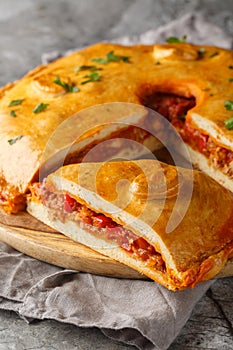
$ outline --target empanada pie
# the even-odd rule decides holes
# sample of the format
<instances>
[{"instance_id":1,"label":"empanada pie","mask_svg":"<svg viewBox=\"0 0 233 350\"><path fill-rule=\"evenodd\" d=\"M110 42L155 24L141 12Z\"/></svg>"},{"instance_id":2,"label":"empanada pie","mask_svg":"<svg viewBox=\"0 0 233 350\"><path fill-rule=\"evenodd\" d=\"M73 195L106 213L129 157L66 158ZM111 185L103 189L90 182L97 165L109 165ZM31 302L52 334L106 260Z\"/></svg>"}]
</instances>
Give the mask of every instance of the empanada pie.
<instances>
[{"instance_id":1,"label":"empanada pie","mask_svg":"<svg viewBox=\"0 0 233 350\"><path fill-rule=\"evenodd\" d=\"M159 112L173 124L189 147L193 163L229 189L233 190L232 182L233 138L232 123L233 111L233 52L215 47L199 46L183 43L146 46L138 45L129 47L112 44L101 43L82 50L44 66L38 67L20 80L1 89L0 94L0 201L6 211L15 212L25 207L26 194L29 190L29 185L38 180L38 172L48 159L44 155L46 147L53 134L62 123L74 114L94 105L112 102L126 102L149 107ZM162 146L151 134L142 128L123 124L117 127L107 119L109 127L105 128L106 120L104 115L83 117L81 113L77 119L77 127L85 131L81 138L83 142L73 146L65 159L65 164L80 162L94 145L117 137L121 140L115 148L115 157L128 146L123 142L127 138L148 146L151 151ZM141 126L147 121L147 110L143 108L137 120ZM120 112L113 118L113 122L123 121ZM141 157L140 152L137 148L132 151L132 156ZM59 166L54 162L48 172ZM66 138L68 133L62 132L61 140ZM96 128L88 129L95 122ZM132 116L131 110L128 115ZM156 124L151 126L156 128Z\"/></svg>"}]
</instances>

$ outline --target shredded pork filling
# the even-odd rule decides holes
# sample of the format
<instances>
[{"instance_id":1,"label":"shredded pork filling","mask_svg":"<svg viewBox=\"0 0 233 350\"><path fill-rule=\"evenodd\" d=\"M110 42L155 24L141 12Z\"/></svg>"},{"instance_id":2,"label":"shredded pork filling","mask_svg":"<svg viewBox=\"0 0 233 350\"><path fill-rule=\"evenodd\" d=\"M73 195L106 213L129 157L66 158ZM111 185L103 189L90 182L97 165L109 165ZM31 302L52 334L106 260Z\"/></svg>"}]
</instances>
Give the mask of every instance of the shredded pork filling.
<instances>
[{"instance_id":1,"label":"shredded pork filling","mask_svg":"<svg viewBox=\"0 0 233 350\"><path fill-rule=\"evenodd\" d=\"M34 184L32 190L32 195L36 196L45 206L49 208L54 219L60 218L58 219L64 222L68 219L77 222L80 227L97 237L107 241L115 242L119 247L132 256L144 262L148 266L165 273L166 267L164 262L160 253L156 252L153 246L147 242L144 238L138 236L130 230L115 222L109 217L107 217L101 213L98 213L90 209L85 205L78 202L67 193L58 193L50 192L46 187L46 181L42 185L38 184Z\"/></svg>"},{"instance_id":2,"label":"shredded pork filling","mask_svg":"<svg viewBox=\"0 0 233 350\"><path fill-rule=\"evenodd\" d=\"M216 169L220 169L222 172L230 177L233 177L233 153L232 151L220 146L208 135L202 133L193 127L186 121L185 117L188 111L195 106L195 97L187 98L171 94L161 93L156 93L145 96L142 102L145 106L151 108L167 118L178 131L185 142L189 144L193 149L198 151L208 158L212 166Z\"/></svg>"}]
</instances>

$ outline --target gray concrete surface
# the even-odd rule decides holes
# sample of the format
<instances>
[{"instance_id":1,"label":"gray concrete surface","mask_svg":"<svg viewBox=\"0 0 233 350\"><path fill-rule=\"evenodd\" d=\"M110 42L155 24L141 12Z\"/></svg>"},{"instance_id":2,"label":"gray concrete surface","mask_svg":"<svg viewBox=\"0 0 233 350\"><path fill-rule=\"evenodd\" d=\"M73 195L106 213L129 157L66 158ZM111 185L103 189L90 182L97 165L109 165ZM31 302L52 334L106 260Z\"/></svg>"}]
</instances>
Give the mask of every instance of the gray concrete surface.
<instances>
[{"instance_id":1,"label":"gray concrete surface","mask_svg":"<svg viewBox=\"0 0 233 350\"><path fill-rule=\"evenodd\" d=\"M229 34L233 35L233 0L227 0L157 0L40 0L0 0L0 85L16 79L40 63L40 54L54 50L64 50L127 34L137 34L166 23L191 11L201 11L208 15L209 20L225 29ZM106 350L135 349L132 347L123 345L108 339L97 329L84 329L48 320L28 325L15 314L8 311L0 311L0 350L26 350L39 349L51 350L96 349ZM192 316L178 337L171 346L169 350L180 350L209 349L228 350L233 349L233 279L229 278L217 281L197 305Z\"/></svg>"}]
</instances>

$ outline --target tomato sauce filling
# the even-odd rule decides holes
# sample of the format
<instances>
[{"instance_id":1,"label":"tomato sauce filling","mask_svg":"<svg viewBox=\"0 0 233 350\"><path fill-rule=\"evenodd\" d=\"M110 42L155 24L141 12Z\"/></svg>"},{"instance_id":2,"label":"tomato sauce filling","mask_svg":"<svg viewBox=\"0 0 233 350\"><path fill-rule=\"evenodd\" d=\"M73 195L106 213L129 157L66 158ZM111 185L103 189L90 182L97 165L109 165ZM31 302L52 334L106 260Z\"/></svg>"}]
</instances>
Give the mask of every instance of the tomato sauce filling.
<instances>
[{"instance_id":1,"label":"tomato sauce filling","mask_svg":"<svg viewBox=\"0 0 233 350\"><path fill-rule=\"evenodd\" d=\"M119 152L129 147L129 141L127 140L134 140L140 144L144 142L151 134L146 130L142 127L130 125L123 130L118 130L114 132L109 136L100 140L96 140L91 143L83 149L77 152L74 152L67 155L64 161L64 165L78 163L82 162L83 158L88 154L88 162L98 162L107 160L110 158L119 154ZM97 144L98 146L98 152L90 152ZM120 142L115 143L116 138L120 138ZM106 143L104 141L110 141ZM131 143L130 147L132 147Z\"/></svg>"},{"instance_id":2,"label":"tomato sauce filling","mask_svg":"<svg viewBox=\"0 0 233 350\"><path fill-rule=\"evenodd\" d=\"M26 205L25 197L22 193L21 195L18 190L12 186L6 183L6 181L2 179L0 179L0 206L2 206L6 212L11 213L16 213L21 210L24 210Z\"/></svg>"},{"instance_id":3,"label":"tomato sauce filling","mask_svg":"<svg viewBox=\"0 0 233 350\"><path fill-rule=\"evenodd\" d=\"M207 157L215 168L220 168L225 173L230 176L233 176L233 170L228 168L233 159L233 153L232 151L220 146L208 135L201 132L193 127L186 121L185 117L188 111L195 106L196 102L194 97L188 98L171 94L158 92L145 96L142 100L143 105L157 111L171 122L180 134L184 141L190 145L193 149L198 151Z\"/></svg>"},{"instance_id":4,"label":"tomato sauce filling","mask_svg":"<svg viewBox=\"0 0 233 350\"><path fill-rule=\"evenodd\" d=\"M143 238L138 236L130 230L117 223L110 218L101 213L98 213L90 209L84 204L78 202L68 194L50 192L46 187L46 181L41 185L37 183L33 185L32 194L34 196L41 201L46 207L50 208L55 218L59 217L59 220L64 222L68 218L78 223L80 227L97 237L107 241L115 242L119 247L136 258L144 262L148 266L153 267L162 272L166 272L166 267L164 262L160 253L156 252L155 248Z\"/></svg>"}]
</instances>

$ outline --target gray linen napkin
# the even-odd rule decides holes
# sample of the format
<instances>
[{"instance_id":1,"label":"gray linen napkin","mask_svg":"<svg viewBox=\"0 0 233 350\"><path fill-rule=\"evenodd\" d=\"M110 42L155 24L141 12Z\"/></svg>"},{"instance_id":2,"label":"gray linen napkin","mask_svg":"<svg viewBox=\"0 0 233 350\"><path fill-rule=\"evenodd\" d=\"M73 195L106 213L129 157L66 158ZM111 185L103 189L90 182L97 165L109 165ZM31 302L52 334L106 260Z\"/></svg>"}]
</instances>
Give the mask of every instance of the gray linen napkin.
<instances>
[{"instance_id":1,"label":"gray linen napkin","mask_svg":"<svg viewBox=\"0 0 233 350\"><path fill-rule=\"evenodd\" d=\"M178 334L188 319L194 306L214 281L209 281L201 284L193 289L174 293L151 281L128 280L98 276L60 268L41 262L20 253L0 242L0 309L14 310L28 322L33 319L51 319L84 327L99 327L103 333L112 338L135 346L142 350L167 349ZM185 33L190 41L202 44L213 44L224 47L232 47L232 38L226 36L220 29L209 23L201 15L187 15L182 18L156 30L147 32L140 36L131 38L126 37L116 41L129 44L136 42L147 43L162 42L167 36L175 36L182 37ZM54 53L43 57L44 62L56 58L60 53Z\"/></svg>"},{"instance_id":2,"label":"gray linen napkin","mask_svg":"<svg viewBox=\"0 0 233 350\"><path fill-rule=\"evenodd\" d=\"M51 319L84 327L97 327L110 337L136 346L140 349L166 349L178 334L188 319L195 304L214 281L203 283L193 289L174 293L151 281L132 280L111 278L82 273L71 270L65 270L33 259L18 252L4 244L0 243L0 291L0 308L13 310L26 319Z\"/></svg>"}]
</instances>

